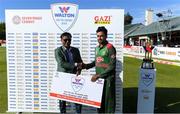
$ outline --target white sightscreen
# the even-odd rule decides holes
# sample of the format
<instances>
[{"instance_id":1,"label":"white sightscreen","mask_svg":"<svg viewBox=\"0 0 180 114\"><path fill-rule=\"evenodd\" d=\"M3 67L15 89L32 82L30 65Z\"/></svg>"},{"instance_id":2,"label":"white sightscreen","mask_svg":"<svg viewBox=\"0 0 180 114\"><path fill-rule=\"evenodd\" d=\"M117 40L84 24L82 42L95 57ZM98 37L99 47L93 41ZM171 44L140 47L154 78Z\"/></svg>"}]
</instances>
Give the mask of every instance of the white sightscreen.
<instances>
[{"instance_id":1,"label":"white sightscreen","mask_svg":"<svg viewBox=\"0 0 180 114\"><path fill-rule=\"evenodd\" d=\"M8 87L8 111L13 112L19 112L17 111L26 112L59 112L58 100L49 97L49 90L54 71L56 70L56 62L54 56L54 48L61 46L60 39L59 37L62 32L55 23L52 17L51 10L6 10L6 24L7 46L7 65ZM94 9L88 10L84 9L80 9L77 20L70 30L68 32L72 33L72 46L78 47L84 62L88 63L94 60L94 50L97 44L96 34L96 30L98 26L105 26L108 30L108 38L107 40L115 46L117 53L117 76L116 85L117 89L116 94L117 99L116 112L122 112L122 89L123 73L122 69L123 61L123 43L124 15L124 11L120 9ZM90 107L84 106L82 112L88 111L91 112L96 111L95 109ZM85 69L82 73L84 75L90 75L94 74L94 69L86 71ZM95 19L99 18L99 23L95 23ZM108 16L108 20L104 19Z\"/></svg>"}]
</instances>

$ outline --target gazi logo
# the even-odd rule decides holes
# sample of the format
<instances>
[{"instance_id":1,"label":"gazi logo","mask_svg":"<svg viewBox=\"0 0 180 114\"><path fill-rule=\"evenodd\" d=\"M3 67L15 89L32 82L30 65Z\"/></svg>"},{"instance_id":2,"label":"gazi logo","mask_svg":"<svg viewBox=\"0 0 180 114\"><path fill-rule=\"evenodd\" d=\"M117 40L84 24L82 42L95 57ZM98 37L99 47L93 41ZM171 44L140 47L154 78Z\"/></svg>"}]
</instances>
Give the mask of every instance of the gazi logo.
<instances>
[{"instance_id":1,"label":"gazi logo","mask_svg":"<svg viewBox=\"0 0 180 114\"><path fill-rule=\"evenodd\" d=\"M54 21L59 28L64 32L70 30L76 21L78 16L78 6L75 4L63 3L59 3L57 4L52 4L51 7L52 14Z\"/></svg>"},{"instance_id":2,"label":"gazi logo","mask_svg":"<svg viewBox=\"0 0 180 114\"><path fill-rule=\"evenodd\" d=\"M110 24L111 22L111 20L112 16L107 16L109 15L105 16L95 16L94 19L94 23L97 24Z\"/></svg>"}]
</instances>

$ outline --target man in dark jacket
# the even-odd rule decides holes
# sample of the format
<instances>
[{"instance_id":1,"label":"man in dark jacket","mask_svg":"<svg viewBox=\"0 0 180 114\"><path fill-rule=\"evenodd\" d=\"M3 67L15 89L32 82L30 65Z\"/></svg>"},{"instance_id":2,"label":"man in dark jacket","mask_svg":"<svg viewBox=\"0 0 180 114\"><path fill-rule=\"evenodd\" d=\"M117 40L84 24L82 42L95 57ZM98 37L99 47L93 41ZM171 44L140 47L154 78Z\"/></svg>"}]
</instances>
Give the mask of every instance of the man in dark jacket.
<instances>
[{"instance_id":1,"label":"man in dark jacket","mask_svg":"<svg viewBox=\"0 0 180 114\"><path fill-rule=\"evenodd\" d=\"M94 82L99 78L101 78L105 80L104 84L103 93L102 97L101 108L98 109L98 113L114 113L115 111L115 103L116 105L115 98L115 81L116 57L116 51L113 45L107 42L109 41L106 40L107 36L107 30L103 25L102 27L98 27L97 32L96 30L97 38L99 44L95 49L95 61L89 64L83 64L83 67L87 69L91 68L95 66L96 68L96 74L92 76L91 81Z\"/></svg>"},{"instance_id":2,"label":"man in dark jacket","mask_svg":"<svg viewBox=\"0 0 180 114\"><path fill-rule=\"evenodd\" d=\"M64 33L62 33L60 37L61 37L62 46L57 48L56 50L55 48L55 56L57 63L57 71L61 72L70 73L76 74L79 75L81 71L77 66L82 63L82 61L79 50L77 50L79 49L71 46L70 47L71 43L71 39L72 37L70 33L66 32ZM62 113L66 113L66 101L59 100L61 101L59 101L60 111ZM76 108L76 113L81 113L81 110L82 106L83 105L75 103L77 104L75 104Z\"/></svg>"}]
</instances>

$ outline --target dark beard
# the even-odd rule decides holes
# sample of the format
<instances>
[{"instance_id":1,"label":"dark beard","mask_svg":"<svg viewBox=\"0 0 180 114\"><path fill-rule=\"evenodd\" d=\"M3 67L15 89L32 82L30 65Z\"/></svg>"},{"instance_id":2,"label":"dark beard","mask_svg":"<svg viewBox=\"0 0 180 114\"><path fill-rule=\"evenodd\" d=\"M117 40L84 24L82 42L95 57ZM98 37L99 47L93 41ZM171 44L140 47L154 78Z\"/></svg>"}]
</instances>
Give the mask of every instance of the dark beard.
<instances>
[{"instance_id":1,"label":"dark beard","mask_svg":"<svg viewBox=\"0 0 180 114\"><path fill-rule=\"evenodd\" d=\"M100 40L100 43L98 40L99 44L100 45L106 45L108 43L107 40Z\"/></svg>"}]
</instances>

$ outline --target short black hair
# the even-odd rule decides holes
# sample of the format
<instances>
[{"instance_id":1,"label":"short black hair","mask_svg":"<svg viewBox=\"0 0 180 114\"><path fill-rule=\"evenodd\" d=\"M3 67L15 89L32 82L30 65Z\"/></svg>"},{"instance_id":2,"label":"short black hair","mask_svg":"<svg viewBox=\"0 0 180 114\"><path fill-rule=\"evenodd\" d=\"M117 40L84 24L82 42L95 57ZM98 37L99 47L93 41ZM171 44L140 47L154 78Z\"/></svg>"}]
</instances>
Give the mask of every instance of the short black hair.
<instances>
[{"instance_id":1,"label":"short black hair","mask_svg":"<svg viewBox=\"0 0 180 114\"><path fill-rule=\"evenodd\" d=\"M65 32L61 34L60 38L64 38L62 37L66 36L71 39L72 37L72 36L69 32Z\"/></svg>"},{"instance_id":2,"label":"short black hair","mask_svg":"<svg viewBox=\"0 0 180 114\"><path fill-rule=\"evenodd\" d=\"M104 26L102 26L98 27L99 28L95 31L97 32L95 33L102 32L107 36L108 31L107 30Z\"/></svg>"}]
</instances>

